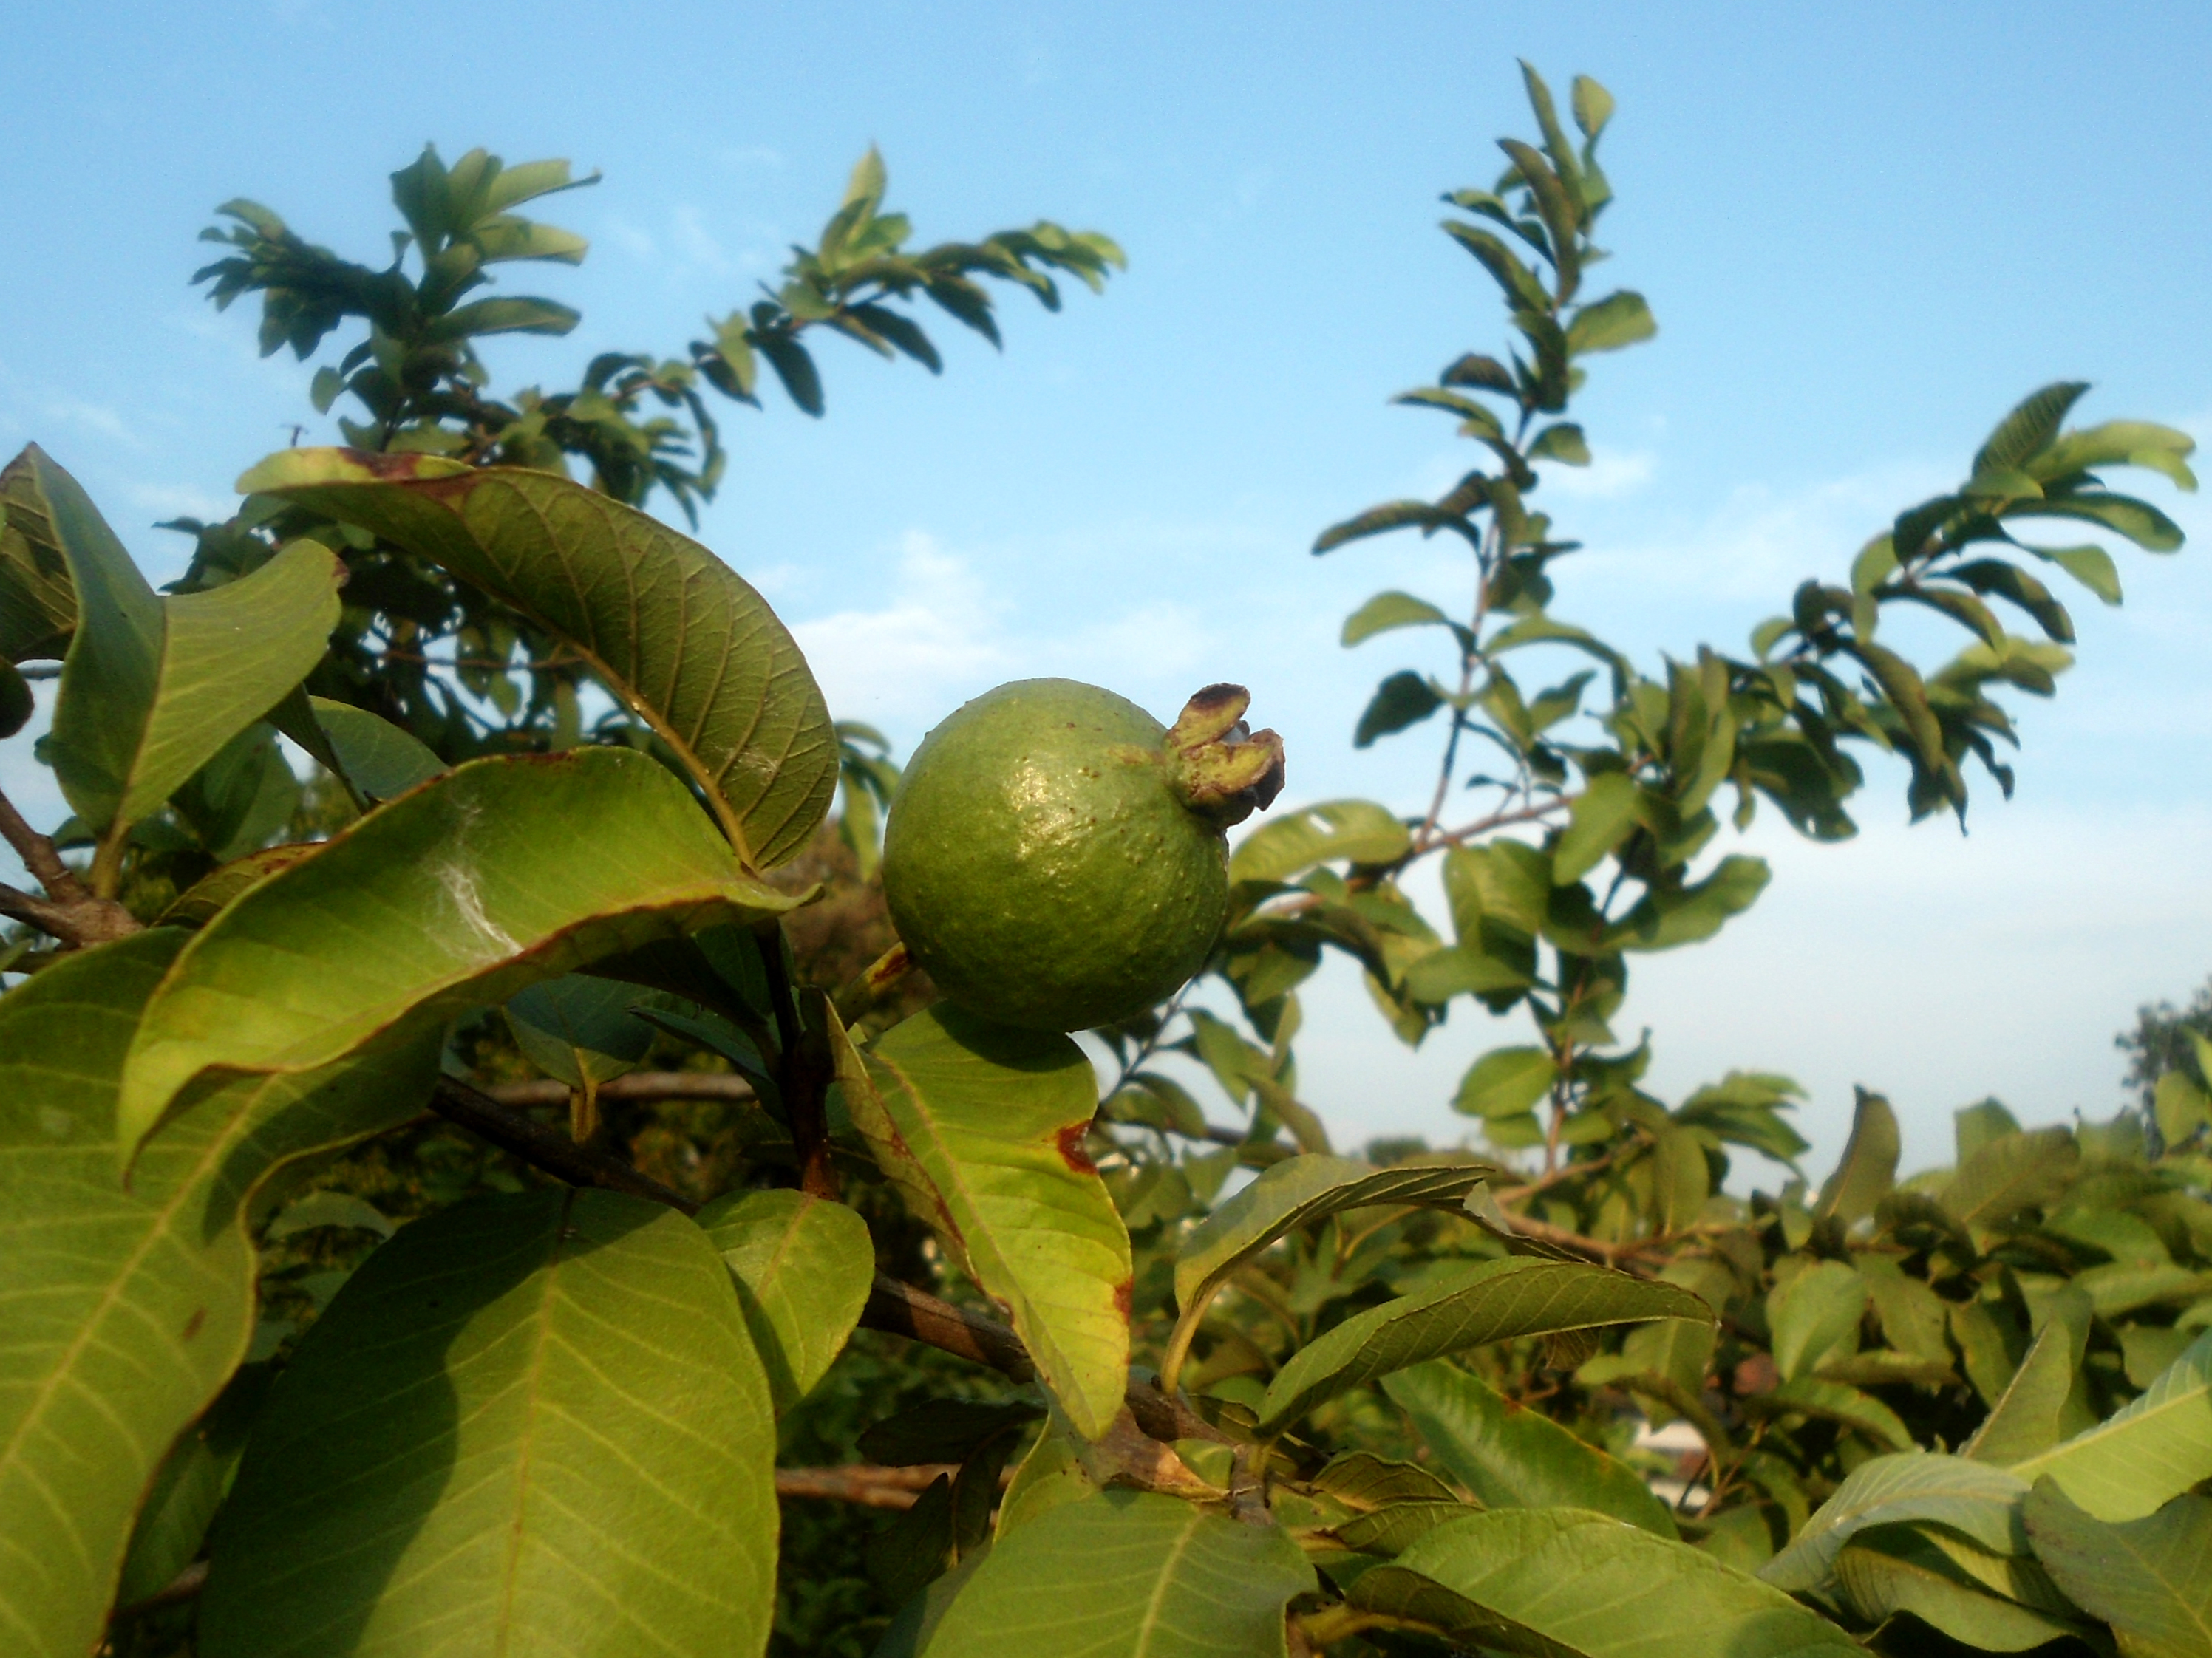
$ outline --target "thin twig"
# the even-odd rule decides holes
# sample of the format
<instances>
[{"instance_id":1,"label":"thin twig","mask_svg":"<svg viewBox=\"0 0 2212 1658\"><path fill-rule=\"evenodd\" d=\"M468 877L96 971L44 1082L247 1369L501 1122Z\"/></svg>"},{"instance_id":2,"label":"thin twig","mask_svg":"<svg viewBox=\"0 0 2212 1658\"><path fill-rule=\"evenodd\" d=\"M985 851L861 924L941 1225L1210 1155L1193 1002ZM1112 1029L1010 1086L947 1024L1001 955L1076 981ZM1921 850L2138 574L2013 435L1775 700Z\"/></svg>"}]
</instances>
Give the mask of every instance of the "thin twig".
<instances>
[{"instance_id":1,"label":"thin twig","mask_svg":"<svg viewBox=\"0 0 2212 1658\"><path fill-rule=\"evenodd\" d=\"M988 1317L961 1309L926 1291L878 1272L860 1321L865 1327L915 1339L1000 1371L1017 1382L1034 1380L1036 1369L1024 1344L1011 1328Z\"/></svg>"},{"instance_id":2,"label":"thin twig","mask_svg":"<svg viewBox=\"0 0 2212 1658\"><path fill-rule=\"evenodd\" d=\"M451 1077L440 1078L430 1101L432 1110L531 1164L573 1185L617 1191L673 1207L688 1215L696 1213L700 1205L619 1159L579 1145L563 1133L543 1126L507 1108L474 1088Z\"/></svg>"},{"instance_id":3,"label":"thin twig","mask_svg":"<svg viewBox=\"0 0 2212 1658\"><path fill-rule=\"evenodd\" d=\"M751 1084L741 1076L727 1072L636 1072L601 1083L597 1092L600 1102L654 1102L670 1101L706 1101L739 1103L754 1102L758 1097ZM502 1106L523 1108L567 1104L571 1091L567 1084L551 1078L488 1086L479 1091Z\"/></svg>"}]
</instances>

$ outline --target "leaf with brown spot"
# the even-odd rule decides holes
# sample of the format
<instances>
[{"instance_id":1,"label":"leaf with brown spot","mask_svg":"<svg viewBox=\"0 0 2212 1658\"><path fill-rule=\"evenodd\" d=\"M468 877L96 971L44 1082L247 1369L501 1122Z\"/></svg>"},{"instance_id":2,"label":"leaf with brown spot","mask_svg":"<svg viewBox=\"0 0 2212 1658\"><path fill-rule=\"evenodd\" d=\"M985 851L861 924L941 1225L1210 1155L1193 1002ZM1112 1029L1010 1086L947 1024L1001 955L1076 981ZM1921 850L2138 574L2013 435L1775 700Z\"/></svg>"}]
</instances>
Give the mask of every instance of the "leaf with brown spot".
<instances>
[{"instance_id":1,"label":"leaf with brown spot","mask_svg":"<svg viewBox=\"0 0 2212 1658\"><path fill-rule=\"evenodd\" d=\"M933 1228L954 1262L1006 1310L1046 1384L1076 1430L1092 1441L1105 1434L1122 1406L1128 1358L1131 1261L1127 1234L1102 1180L1069 1154L1097 1109L1097 1078L1087 1057L1067 1036L999 1027L942 1004L901 1023L861 1054L833 1027L837 1082L851 1119L913 1212Z\"/></svg>"}]
</instances>

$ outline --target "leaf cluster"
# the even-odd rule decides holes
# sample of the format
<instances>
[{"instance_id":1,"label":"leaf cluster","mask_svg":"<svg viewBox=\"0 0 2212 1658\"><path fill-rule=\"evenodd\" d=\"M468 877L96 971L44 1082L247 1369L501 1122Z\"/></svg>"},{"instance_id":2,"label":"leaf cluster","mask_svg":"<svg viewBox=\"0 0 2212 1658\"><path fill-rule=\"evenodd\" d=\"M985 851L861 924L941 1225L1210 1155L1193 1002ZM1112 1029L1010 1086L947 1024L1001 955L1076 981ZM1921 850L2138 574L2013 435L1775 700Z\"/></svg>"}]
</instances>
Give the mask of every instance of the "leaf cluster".
<instances>
[{"instance_id":1,"label":"leaf cluster","mask_svg":"<svg viewBox=\"0 0 2212 1658\"><path fill-rule=\"evenodd\" d=\"M1565 543L1528 504L1547 465L1589 459L1568 412L1589 356L1652 333L1632 291L1588 300L1610 95L1578 78L1567 129L1532 69L1533 142L1446 227L1500 290L1517 343L1406 399L1452 413L1487 457L1440 501L1383 507L1324 534L1318 551L1404 526L1460 538L1474 580L1463 611L1384 592L1345 632L1440 629L1457 676L1391 675L1357 726L1363 745L1450 714L1426 815L1348 799L1286 811L1235 848L1230 919L1205 977L1163 1005L1081 1045L927 999L883 920L875 855L898 772L880 732L834 721L789 631L736 572L635 503L712 489L666 434L717 441L690 376L749 399L757 355L818 413L805 326L938 364L901 302L921 296L995 339L983 276L1057 299L1050 272L1103 278L1112 245L1047 228L911 255L872 154L786 283L674 366L632 361L569 398L488 399L476 339L574 325L553 302L481 295L491 264L580 258L582 244L513 210L574 183L563 165L424 159L394 178L404 230L388 271L348 265L236 203L215 297L263 295L265 343L308 355L350 318L370 335L319 387L367 410L352 447L270 457L176 592L153 592L73 478L34 447L0 476L0 713L26 723L32 663L60 660L50 762L76 817L55 836L1 823L46 892L0 902L52 946L10 945L0 1008L0 1304L21 1310L0 1399L0 1613L29 1652L412 1650L459 1632L503 1649L978 1655L1085 1644L1166 1654L1468 1650L1547 1654L2201 1650L2212 1518L2212 1049L2182 1016L2141 1030L2150 1114L2026 1131L1994 1100L1959 1113L1955 1165L1900 1180L1895 1113L1863 1091L1845 1157L1816 1188L1801 1175L1790 1079L1738 1072L1670 1104L1646 1087L1650 1043L1617 1035L1632 956L1709 938L1765 884L1759 859L1710 854L1720 788L1837 838L1866 751L1902 754L1914 813L1966 805L1960 761L2013 734L1989 687L2048 694L2072 624L2013 553L2053 562L2116 601L2108 553L2014 542L2021 520L2069 518L2161 551L2179 533L2096 471L2145 465L2187 487L2186 439L2136 422L2066 430L2078 386L2038 392L1997 428L1960 489L1900 515L1837 587L1809 581L1741 659L1704 647L1654 675L1550 611ZM1480 1153L1397 1143L1345 1157L1298 1090L1299 988L1333 949L1357 962L1390 1027L1415 1043L1449 1015L1527 1017L1535 1040L1484 1053L1456 1090ZM1974 637L1930 671L1875 636L1898 603L1940 612ZM1508 671L1538 647L1594 663L1531 695ZM482 662L409 659L460 617L485 641ZM1434 855L1450 914L1431 924L1403 877ZM1729 1195L1745 1152L1788 1173L1778 1194ZM501 708L517 648L557 689ZM866 1530L823 1517L825 1494L897 1511ZM1991 595L2035 620L2040 641L1996 627ZM304 789L276 746L281 731L319 768ZM517 720L451 726L478 695ZM578 686L613 708L586 741ZM1443 808L1471 786L1488 809L1459 823Z\"/></svg>"}]
</instances>

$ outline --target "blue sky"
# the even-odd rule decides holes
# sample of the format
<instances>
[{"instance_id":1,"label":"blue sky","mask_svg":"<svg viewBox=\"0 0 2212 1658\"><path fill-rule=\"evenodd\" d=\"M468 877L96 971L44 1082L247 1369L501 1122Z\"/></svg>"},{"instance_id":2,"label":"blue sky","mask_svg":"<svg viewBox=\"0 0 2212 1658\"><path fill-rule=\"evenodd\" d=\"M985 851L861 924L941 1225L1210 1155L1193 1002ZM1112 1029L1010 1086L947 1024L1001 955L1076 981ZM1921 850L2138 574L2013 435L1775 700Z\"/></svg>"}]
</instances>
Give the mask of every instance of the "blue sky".
<instances>
[{"instance_id":1,"label":"blue sky","mask_svg":"<svg viewBox=\"0 0 2212 1658\"><path fill-rule=\"evenodd\" d=\"M1487 281L1435 230L1437 192L1495 176L1494 137L1526 127L1513 58L1597 76L1616 94L1608 277L1648 295L1661 337L1598 367L1581 411L1598 464L1547 487L1551 510L1593 550L1564 572L1559 610L1646 653L1732 647L1807 574L1834 573L1898 507L1954 480L1993 420L2045 380L2094 380L2085 416L2135 416L2212 430L2212 116L2202 94L2212 12L2190 4L2026 5L720 6L359 9L281 3L54 8L16 21L0 206L0 444L37 440L79 475L158 579L181 549L153 519L228 509L230 480L305 420L307 367L255 357L247 307L218 318L185 284L215 204L250 195L318 240L370 260L392 222L384 177L427 141L604 168L605 183L550 203L547 216L593 239L589 262L521 282L585 311L574 336L498 351L501 381L560 380L608 347L674 351L811 235L871 140L924 240L1052 218L1117 236L1133 263L1103 300L1077 293L1057 318L1010 299L1003 355L949 327L943 379L828 346L829 418L729 410L732 477L702 532L794 623L839 713L881 724L904 748L958 701L1006 677L1056 671L1107 683L1168 715L1201 682L1240 678L1289 744L1295 798L1362 793L1412 806L1434 761L1423 738L1355 753L1349 728L1375 679L1412 659L1388 641L1340 651L1340 616L1384 586L1457 599L1466 574L1441 548L1382 544L1312 560L1317 529L1382 497L1436 488L1463 463L1441 421L1385 404L1462 350L1500 343ZM2054 705L2027 708L2020 799L1977 802L1973 833L1904 825L1899 779L1881 775L1851 846L1804 847L1764 822L1750 838L1778 870L1766 899L1717 944L1639 964L1624 1023L1654 1027L1660 1088L1676 1094L1735 1065L1792 1072L1809 1086L1816 1165L1840 1145L1855 1081L1892 1093L1917 1162L1947 1156L1950 1108L1992 1091L2034 1120L2118 1102L2113 1033L2145 999L2183 996L2212 969L2210 572L2196 548L2172 560L2126 557L2127 608L2075 603L2083 659ZM1473 1054L1521 1033L1462 1015L1417 1056L1399 1050L1341 976L1316 988L1302 1048L1309 1094L1345 1132L1461 1132L1443 1103ZM9 790L49 822L58 811L20 738L0 751ZM2155 482L2146 491L2198 531L2212 517Z\"/></svg>"}]
</instances>

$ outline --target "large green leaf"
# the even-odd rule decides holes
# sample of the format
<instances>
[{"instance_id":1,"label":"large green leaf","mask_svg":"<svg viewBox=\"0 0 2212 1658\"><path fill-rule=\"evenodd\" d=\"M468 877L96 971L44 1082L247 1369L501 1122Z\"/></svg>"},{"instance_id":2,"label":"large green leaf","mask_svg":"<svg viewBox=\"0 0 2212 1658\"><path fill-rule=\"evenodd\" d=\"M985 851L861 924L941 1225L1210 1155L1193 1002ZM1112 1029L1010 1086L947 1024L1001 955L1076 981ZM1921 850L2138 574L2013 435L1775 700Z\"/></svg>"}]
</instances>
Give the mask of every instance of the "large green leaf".
<instances>
[{"instance_id":1,"label":"large green leaf","mask_svg":"<svg viewBox=\"0 0 2212 1658\"><path fill-rule=\"evenodd\" d=\"M2124 1658L2203 1658L2212 1648L2212 1497L2179 1497L2149 1515L2120 1523L2103 1522L2069 1501L2054 1481L2039 1481L2027 1503L2027 1523L2039 1557L2058 1586L2082 1608L2110 1624Z\"/></svg>"},{"instance_id":2,"label":"large green leaf","mask_svg":"<svg viewBox=\"0 0 2212 1658\"><path fill-rule=\"evenodd\" d=\"M1434 1284L1347 1319L1297 1351L1274 1376L1260 1408L1262 1432L1277 1431L1327 1398L1425 1360L1494 1341L1666 1317L1711 1319L1711 1310L1687 1291L1584 1263L1510 1256L1479 1264Z\"/></svg>"},{"instance_id":3,"label":"large green leaf","mask_svg":"<svg viewBox=\"0 0 2212 1658\"><path fill-rule=\"evenodd\" d=\"M0 1646L11 1653L79 1658L96 1643L131 1533L133 1512L172 1442L215 1396L246 1351L254 1315L253 1252L246 1232L254 1191L280 1163L390 1126L417 1112L436 1075L436 1043L308 1075L239 1079L200 1101L140 1158L128 1189L120 1182L115 1116L118 1084L138 1011L185 937L163 928L66 957L0 999Z\"/></svg>"},{"instance_id":4,"label":"large green leaf","mask_svg":"<svg viewBox=\"0 0 2212 1658\"><path fill-rule=\"evenodd\" d=\"M1568 1507L1607 1514L1670 1539L1679 1534L1668 1511L1636 1472L1537 1411L1510 1402L1481 1380L1447 1360L1438 1359L1398 1372L1384 1380L1384 1392L1407 1412L1437 1461L1488 1509Z\"/></svg>"},{"instance_id":5,"label":"large green leaf","mask_svg":"<svg viewBox=\"0 0 2212 1658\"><path fill-rule=\"evenodd\" d=\"M2029 1549L2020 1512L2027 1483L2008 1470L1946 1455L1915 1452L1874 1457L1856 1467L1786 1548L1760 1570L1761 1578L1792 1593L1815 1589L1827 1580L1838 1553L1854 1534L1869 1527L1917 1520L1936 1521L1973 1540L1992 1552L2018 1556Z\"/></svg>"},{"instance_id":6,"label":"large green leaf","mask_svg":"<svg viewBox=\"0 0 2212 1658\"><path fill-rule=\"evenodd\" d=\"M76 607L67 560L54 536L50 516L40 492L35 465L53 466L35 445L28 446L0 471L0 657L10 663L62 657L76 623Z\"/></svg>"},{"instance_id":7,"label":"large green leaf","mask_svg":"<svg viewBox=\"0 0 2212 1658\"><path fill-rule=\"evenodd\" d=\"M2113 1416L2044 1452L2010 1465L2013 1474L2029 1483L2049 1474L2070 1500L2101 1521L2137 1520L2212 1474L2212 1330L2207 1330L2136 1399Z\"/></svg>"},{"instance_id":8,"label":"large green leaf","mask_svg":"<svg viewBox=\"0 0 2212 1658\"><path fill-rule=\"evenodd\" d=\"M823 697L794 640L759 594L706 548L599 492L556 474L508 468L472 469L428 456L373 455L342 449L290 449L271 456L239 481L241 491L273 493L367 528L479 586L571 643L608 687L670 744L702 789L740 855L758 868L775 867L798 853L825 813L838 781L839 747Z\"/></svg>"},{"instance_id":9,"label":"large green leaf","mask_svg":"<svg viewBox=\"0 0 2212 1658\"><path fill-rule=\"evenodd\" d=\"M1114 1658L1280 1658L1285 1650L1284 1612L1290 1599L1315 1587L1314 1572L1288 1534L1272 1526L1242 1523L1190 1503L1152 1493L1112 1491L1062 1504L1001 1537L938 1623L922 1651L927 1658L1005 1658L1012 1654Z\"/></svg>"},{"instance_id":10,"label":"large green leaf","mask_svg":"<svg viewBox=\"0 0 2212 1658\"><path fill-rule=\"evenodd\" d=\"M1345 1210L1375 1205L1430 1205L1455 1207L1474 1186L1498 1175L1498 1169L1482 1163L1433 1164L1379 1169L1366 1162L1322 1154L1305 1154L1285 1159L1263 1170L1251 1183L1220 1203L1184 1241L1176 1260L1175 1286L1177 1303L1187 1309L1236 1267L1291 1231Z\"/></svg>"},{"instance_id":11,"label":"large green leaf","mask_svg":"<svg viewBox=\"0 0 2212 1658\"><path fill-rule=\"evenodd\" d=\"M1961 1454L1974 1460L2011 1467L2044 1452L2095 1420L2087 1400L2081 1368L2093 1313L2088 1297L2069 1285L2051 1298L2044 1325L2005 1389L1972 1436L1961 1448Z\"/></svg>"},{"instance_id":12,"label":"large green leaf","mask_svg":"<svg viewBox=\"0 0 2212 1658\"><path fill-rule=\"evenodd\" d=\"M1916 1527L1875 1527L1859 1534L1840 1552L1834 1566L1837 1582L1851 1610L1869 1624L1878 1624L1901 1612L1911 1614L1972 1649L2008 1652L2028 1650L2078 1631L2051 1608L2040 1609L1987 1592L1933 1536Z\"/></svg>"},{"instance_id":13,"label":"large green leaf","mask_svg":"<svg viewBox=\"0 0 2212 1658\"><path fill-rule=\"evenodd\" d=\"M1504 1509L1463 1518L1427 1533L1389 1566L1377 1567L1358 1579L1350 1595L1353 1606L1386 1614L1407 1614L1436 1624L1468 1644L1556 1658L1796 1658L1800 1655L1858 1655L1863 1650L1844 1632L1784 1594L1705 1552L1606 1515L1572 1509Z\"/></svg>"},{"instance_id":14,"label":"large green leaf","mask_svg":"<svg viewBox=\"0 0 2212 1658\"><path fill-rule=\"evenodd\" d=\"M1375 802L1352 799L1327 802L1277 817L1239 843L1231 859L1230 872L1232 881L1285 882L1322 863L1346 859L1356 864L1385 864L1403 855L1412 842L1404 822Z\"/></svg>"},{"instance_id":15,"label":"large green leaf","mask_svg":"<svg viewBox=\"0 0 2212 1658\"><path fill-rule=\"evenodd\" d=\"M731 1193L708 1205L696 1217L732 1274L753 1342L765 1367L779 1415L797 1403L821 1380L854 1327L872 1288L875 1257L866 1224L852 1208L793 1190L777 1189Z\"/></svg>"},{"instance_id":16,"label":"large green leaf","mask_svg":"<svg viewBox=\"0 0 2212 1658\"><path fill-rule=\"evenodd\" d=\"M467 765L362 818L340 836L242 895L191 940L148 1006L127 1066L118 1127L127 1144L151 1131L173 1098L204 1069L284 1073L320 1066L408 1025L437 1023L597 957L702 926L777 915L798 902L745 875L682 783L647 755L588 747L550 756L490 758Z\"/></svg>"},{"instance_id":17,"label":"large green leaf","mask_svg":"<svg viewBox=\"0 0 2212 1658\"><path fill-rule=\"evenodd\" d=\"M2071 1131L2062 1127L1998 1135L1963 1153L1960 1168L1939 1195L1943 1208L1961 1224L1983 1234L2025 1210L2046 1203L2059 1193L2079 1163L2079 1151Z\"/></svg>"},{"instance_id":18,"label":"large green leaf","mask_svg":"<svg viewBox=\"0 0 2212 1658\"><path fill-rule=\"evenodd\" d=\"M31 482L70 570L79 610L56 701L50 750L58 780L72 809L91 833L103 837L150 814L242 729L268 712L320 659L338 616L343 565L328 550L312 541L294 542L248 576L209 591L165 598L154 592L76 482L34 448L26 452Z\"/></svg>"},{"instance_id":19,"label":"large green leaf","mask_svg":"<svg viewBox=\"0 0 2212 1658\"><path fill-rule=\"evenodd\" d=\"M1771 1290L1766 1298L1773 1361L1785 1381L1809 1372L1826 1359L1856 1351L1858 1327L1869 1295L1864 1281L1848 1262L1829 1260L1814 1263Z\"/></svg>"},{"instance_id":20,"label":"large green leaf","mask_svg":"<svg viewBox=\"0 0 2212 1658\"><path fill-rule=\"evenodd\" d=\"M864 1062L841 1038L838 1078L850 1117L916 1216L931 1226L957 1265L1006 1309L1048 1385L1077 1430L1092 1440L1103 1435L1123 1405L1128 1351L1132 1267L1127 1230L1083 1147L1097 1103L1096 1075L1082 1050L1063 1035L1011 1029L941 1004L905 1020L872 1046Z\"/></svg>"},{"instance_id":21,"label":"large green leaf","mask_svg":"<svg viewBox=\"0 0 2212 1658\"><path fill-rule=\"evenodd\" d=\"M289 1654L650 1653L730 1658L762 1652L771 1618L778 1520L772 1482L775 1435L770 1395L726 1269L703 1233L677 1212L617 1193L550 1188L470 1202L404 1228L357 1272L307 1335L256 1424L234 1491L216 1529L197 1649L207 1658Z\"/></svg>"}]
</instances>

